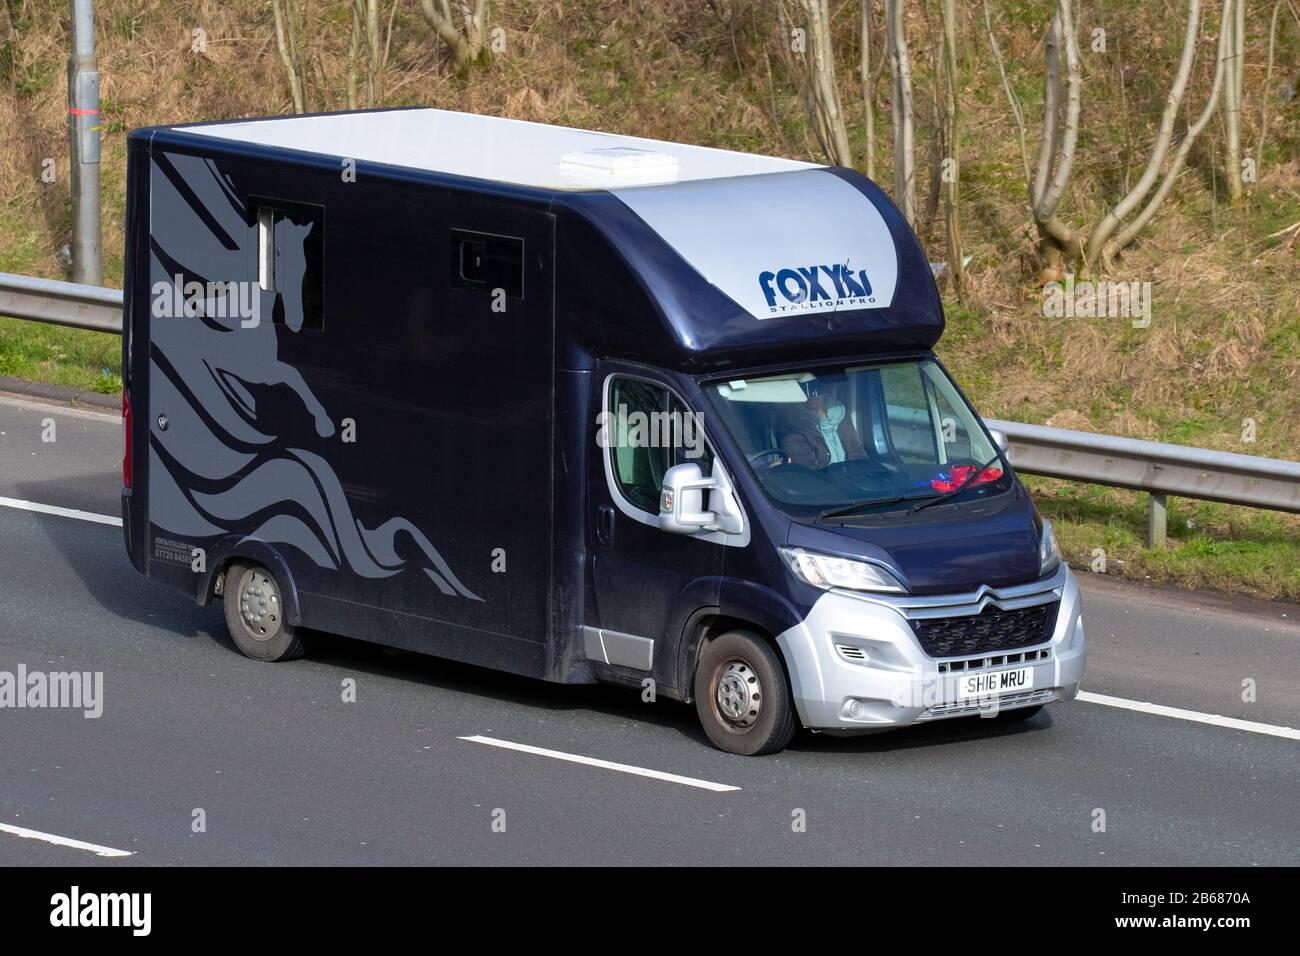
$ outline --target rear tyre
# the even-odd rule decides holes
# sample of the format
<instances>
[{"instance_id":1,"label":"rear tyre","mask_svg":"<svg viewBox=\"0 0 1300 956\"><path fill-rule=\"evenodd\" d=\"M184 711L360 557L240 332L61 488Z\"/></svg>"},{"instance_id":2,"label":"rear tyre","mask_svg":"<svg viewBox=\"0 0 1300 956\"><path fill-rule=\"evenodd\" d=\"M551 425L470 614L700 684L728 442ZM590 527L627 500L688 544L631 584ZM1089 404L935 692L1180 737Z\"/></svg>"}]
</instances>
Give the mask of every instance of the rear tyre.
<instances>
[{"instance_id":1,"label":"rear tyre","mask_svg":"<svg viewBox=\"0 0 1300 956\"><path fill-rule=\"evenodd\" d=\"M694 694L697 712L705 733L716 747L728 753L751 756L777 753L789 743L797 729L791 694L782 662L770 645L756 636L743 631L733 631L711 640L701 651L694 683Z\"/></svg>"},{"instance_id":2,"label":"rear tyre","mask_svg":"<svg viewBox=\"0 0 1300 956\"><path fill-rule=\"evenodd\" d=\"M1035 716L1042 710L1044 705L1040 704L1035 706L1018 708L999 712L995 719L1004 722L1021 722L1029 719Z\"/></svg>"},{"instance_id":3,"label":"rear tyre","mask_svg":"<svg viewBox=\"0 0 1300 956\"><path fill-rule=\"evenodd\" d=\"M224 592L225 618L229 632L239 650L248 657L267 662L290 660L302 655L305 649L303 641L285 618L285 609L280 584L269 570L254 563L232 562L226 570Z\"/></svg>"}]
</instances>

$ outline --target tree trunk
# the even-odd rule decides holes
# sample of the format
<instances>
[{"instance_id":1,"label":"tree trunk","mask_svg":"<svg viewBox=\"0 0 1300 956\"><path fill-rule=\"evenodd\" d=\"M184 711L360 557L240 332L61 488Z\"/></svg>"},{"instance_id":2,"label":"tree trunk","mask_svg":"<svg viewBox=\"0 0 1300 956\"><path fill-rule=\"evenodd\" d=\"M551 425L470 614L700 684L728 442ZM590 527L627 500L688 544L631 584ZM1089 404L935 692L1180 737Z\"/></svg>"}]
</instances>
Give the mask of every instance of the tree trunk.
<instances>
[{"instance_id":1,"label":"tree trunk","mask_svg":"<svg viewBox=\"0 0 1300 956\"><path fill-rule=\"evenodd\" d=\"M963 260L964 256L960 227L959 186L960 162L958 101L956 92L959 81L956 47L956 19L955 0L942 0L943 52L942 72L945 78L945 139L948 147L947 166L943 180L948 268L952 288L961 302L968 296L968 282Z\"/></svg>"},{"instance_id":2,"label":"tree trunk","mask_svg":"<svg viewBox=\"0 0 1300 956\"><path fill-rule=\"evenodd\" d=\"M886 0L885 13L887 28L887 44L891 69L892 89L891 107L894 144L895 201L910 225L915 226L916 220L914 137L911 71L906 40L904 0Z\"/></svg>"},{"instance_id":3,"label":"tree trunk","mask_svg":"<svg viewBox=\"0 0 1300 956\"><path fill-rule=\"evenodd\" d=\"M373 108L382 102L382 96L378 88L381 65L380 60L379 0L365 0L367 49L367 108Z\"/></svg>"},{"instance_id":4,"label":"tree trunk","mask_svg":"<svg viewBox=\"0 0 1300 956\"><path fill-rule=\"evenodd\" d=\"M835 70L834 55L830 29L830 17L827 0L801 0L809 35L809 48L806 52L807 80L814 122L819 130L819 137L831 163L842 166L852 166L853 160Z\"/></svg>"},{"instance_id":5,"label":"tree trunk","mask_svg":"<svg viewBox=\"0 0 1300 956\"><path fill-rule=\"evenodd\" d=\"M1269 99L1272 94L1272 83L1277 26L1283 0L1275 0L1270 21L1267 66L1261 101L1261 113L1259 137L1255 151L1255 171L1256 182L1262 173L1264 157L1263 151L1267 136ZM1300 14L1296 21L1300 24Z\"/></svg>"},{"instance_id":6,"label":"tree trunk","mask_svg":"<svg viewBox=\"0 0 1300 956\"><path fill-rule=\"evenodd\" d=\"M1230 18L1226 6L1221 29L1230 32L1231 38L1229 42L1230 58L1226 70L1226 84L1224 95L1226 146L1225 172L1229 199L1233 202L1239 201L1244 193L1240 126L1243 82L1245 2L1236 3Z\"/></svg>"},{"instance_id":7,"label":"tree trunk","mask_svg":"<svg viewBox=\"0 0 1300 956\"><path fill-rule=\"evenodd\" d=\"M437 35L448 48L458 69L466 69L486 51L487 24L489 16L489 0L474 0L472 10L467 0L458 0L462 21L457 23L451 8L450 0L441 0L436 6L434 0L421 0L420 10Z\"/></svg>"},{"instance_id":8,"label":"tree trunk","mask_svg":"<svg viewBox=\"0 0 1300 956\"><path fill-rule=\"evenodd\" d=\"M298 46L298 32L294 23L291 2L287 10L282 7L283 0L272 0L277 49L285 69L295 112L301 114L306 112L306 101L303 68Z\"/></svg>"},{"instance_id":9,"label":"tree trunk","mask_svg":"<svg viewBox=\"0 0 1300 956\"><path fill-rule=\"evenodd\" d=\"M875 180L875 131L874 108L874 84L870 65L871 47L871 24L872 0L861 0L861 41L860 76L865 115L865 148L866 152L865 173L869 179Z\"/></svg>"},{"instance_id":10,"label":"tree trunk","mask_svg":"<svg viewBox=\"0 0 1300 956\"><path fill-rule=\"evenodd\" d=\"M352 12L352 29L347 61L346 82L346 103L349 110L358 109L358 66L362 27L362 20L356 0L354 0Z\"/></svg>"}]
</instances>

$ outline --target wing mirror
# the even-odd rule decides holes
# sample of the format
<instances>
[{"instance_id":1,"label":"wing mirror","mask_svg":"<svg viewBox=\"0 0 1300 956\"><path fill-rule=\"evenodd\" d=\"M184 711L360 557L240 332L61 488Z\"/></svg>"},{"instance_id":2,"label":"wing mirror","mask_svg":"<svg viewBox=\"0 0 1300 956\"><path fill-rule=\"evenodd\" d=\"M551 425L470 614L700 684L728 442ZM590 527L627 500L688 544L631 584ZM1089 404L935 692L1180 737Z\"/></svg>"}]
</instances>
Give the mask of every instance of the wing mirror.
<instances>
[{"instance_id":1,"label":"wing mirror","mask_svg":"<svg viewBox=\"0 0 1300 956\"><path fill-rule=\"evenodd\" d=\"M692 534L705 529L716 529L719 523L717 515L704 509L704 493L720 487L719 481L713 478L704 478L700 466L695 463L683 463L670 468L665 472L660 499L660 529L679 534Z\"/></svg>"}]
</instances>

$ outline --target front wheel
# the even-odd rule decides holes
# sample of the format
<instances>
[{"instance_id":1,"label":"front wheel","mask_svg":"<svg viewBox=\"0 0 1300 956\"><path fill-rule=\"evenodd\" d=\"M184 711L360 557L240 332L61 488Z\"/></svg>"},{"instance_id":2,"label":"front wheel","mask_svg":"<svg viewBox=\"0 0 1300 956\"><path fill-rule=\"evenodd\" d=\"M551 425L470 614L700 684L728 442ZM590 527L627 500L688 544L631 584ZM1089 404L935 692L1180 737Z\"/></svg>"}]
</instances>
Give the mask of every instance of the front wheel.
<instances>
[{"instance_id":1,"label":"front wheel","mask_svg":"<svg viewBox=\"0 0 1300 956\"><path fill-rule=\"evenodd\" d=\"M701 651L695 677L694 694L697 712L705 733L716 747L726 752L742 755L764 755L780 751L789 743L797 729L791 694L782 663L770 644L747 632L736 631L724 634L708 642Z\"/></svg>"},{"instance_id":2,"label":"front wheel","mask_svg":"<svg viewBox=\"0 0 1300 956\"><path fill-rule=\"evenodd\" d=\"M304 650L303 641L286 618L280 585L268 569L254 563L232 562L226 571L224 589L224 608L227 627L238 649L248 657L265 662L288 660L301 656Z\"/></svg>"}]
</instances>

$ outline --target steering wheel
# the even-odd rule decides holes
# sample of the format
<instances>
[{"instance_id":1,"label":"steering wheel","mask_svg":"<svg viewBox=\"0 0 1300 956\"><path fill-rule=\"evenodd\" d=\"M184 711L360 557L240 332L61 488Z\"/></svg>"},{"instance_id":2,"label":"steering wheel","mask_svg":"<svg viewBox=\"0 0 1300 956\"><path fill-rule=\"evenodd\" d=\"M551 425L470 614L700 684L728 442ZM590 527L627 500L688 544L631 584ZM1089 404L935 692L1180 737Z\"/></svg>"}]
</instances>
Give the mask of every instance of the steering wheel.
<instances>
[{"instance_id":1,"label":"steering wheel","mask_svg":"<svg viewBox=\"0 0 1300 956\"><path fill-rule=\"evenodd\" d=\"M763 459L771 459L763 467L770 468L789 463L788 457L782 449L776 448L767 448L747 456L747 461L752 465L757 467Z\"/></svg>"}]
</instances>

